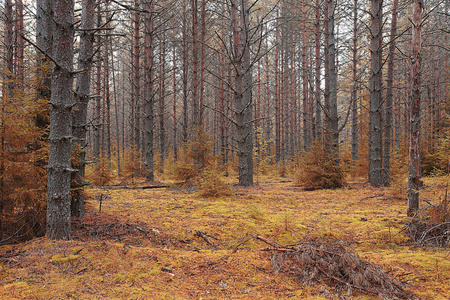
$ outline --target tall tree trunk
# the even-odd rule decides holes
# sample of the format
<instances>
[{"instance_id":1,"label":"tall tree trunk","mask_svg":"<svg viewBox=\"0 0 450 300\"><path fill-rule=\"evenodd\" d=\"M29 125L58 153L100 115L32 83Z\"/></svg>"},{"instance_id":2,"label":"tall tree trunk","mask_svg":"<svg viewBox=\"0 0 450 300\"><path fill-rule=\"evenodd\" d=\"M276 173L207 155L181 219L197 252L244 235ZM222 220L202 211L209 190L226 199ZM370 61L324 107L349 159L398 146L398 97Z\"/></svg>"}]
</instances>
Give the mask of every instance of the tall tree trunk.
<instances>
[{"instance_id":1,"label":"tall tree trunk","mask_svg":"<svg viewBox=\"0 0 450 300\"><path fill-rule=\"evenodd\" d=\"M420 93L421 71L421 39L422 24L423 4L422 0L414 0L413 5L412 36L411 74L412 82L411 105L410 109L411 113L410 124L410 135L409 158L408 187L407 192L408 196L407 215L412 217L419 208L419 183L421 175L420 160L420 105L421 97Z\"/></svg>"},{"instance_id":2,"label":"tall tree trunk","mask_svg":"<svg viewBox=\"0 0 450 300\"><path fill-rule=\"evenodd\" d=\"M52 31L52 12L53 14L52 5L52 0L36 0L36 45L47 54L52 55L52 40L53 36ZM38 61L38 80L40 80L37 91L37 98L45 101L49 101L51 96L51 76L49 68L51 61L43 53L39 52L37 53ZM47 112L43 114L38 114L36 117L36 125L41 128L45 128L49 124L48 119Z\"/></svg>"},{"instance_id":3,"label":"tall tree trunk","mask_svg":"<svg viewBox=\"0 0 450 300\"><path fill-rule=\"evenodd\" d=\"M146 90L145 95L145 139L146 145L145 150L146 152L145 157L147 174L146 178L152 182L154 179L154 172L153 159L154 151L153 147L154 125L154 107L153 74L153 36L154 32L153 25L152 7L151 0L146 0L145 5L147 11L145 18L145 75L146 81L145 86Z\"/></svg>"},{"instance_id":4,"label":"tall tree trunk","mask_svg":"<svg viewBox=\"0 0 450 300\"><path fill-rule=\"evenodd\" d=\"M166 148L165 141L166 137L165 124L165 75L165 54L166 56L165 47L165 33L163 32L161 33L160 50L160 91L159 89L160 94L159 101L159 125L160 131L159 136L160 168L159 172L163 174L163 170L165 155Z\"/></svg>"},{"instance_id":5,"label":"tall tree trunk","mask_svg":"<svg viewBox=\"0 0 450 300\"><path fill-rule=\"evenodd\" d=\"M177 139L177 92L176 71L176 45L177 44L173 43L173 94L173 148L174 162L176 162L178 157L178 153L177 148L178 150Z\"/></svg>"},{"instance_id":6,"label":"tall tree trunk","mask_svg":"<svg viewBox=\"0 0 450 300\"><path fill-rule=\"evenodd\" d=\"M371 58L371 63L369 87L369 102L370 100L369 109L369 181L372 186L382 186L384 183L383 177L382 154L382 148L383 144L382 135L382 0L371 0L371 7L370 12L371 22L370 26L371 38L370 48Z\"/></svg>"},{"instance_id":7,"label":"tall tree trunk","mask_svg":"<svg viewBox=\"0 0 450 300\"><path fill-rule=\"evenodd\" d=\"M206 0L202 0L201 5L201 31L200 36L201 34L200 57L200 102L199 113L200 123L203 127L204 117L204 85L205 77L204 79L205 67L205 54L206 32Z\"/></svg>"},{"instance_id":8,"label":"tall tree trunk","mask_svg":"<svg viewBox=\"0 0 450 300\"><path fill-rule=\"evenodd\" d=\"M24 33L24 27L23 4L23 0L16 0L16 20L17 50L17 55L16 53L17 61L17 72L16 70L17 77L16 81L17 81L18 88L20 91L23 86L24 80L24 70L23 72L24 64L24 40L22 36Z\"/></svg>"},{"instance_id":9,"label":"tall tree trunk","mask_svg":"<svg viewBox=\"0 0 450 300\"><path fill-rule=\"evenodd\" d=\"M358 56L357 58L358 51L357 47L358 41L358 0L354 0L353 17L353 34L352 57L352 90L351 94L352 112L352 160L355 161L358 159L358 114L357 91L358 84L357 79L357 70Z\"/></svg>"},{"instance_id":10,"label":"tall tree trunk","mask_svg":"<svg viewBox=\"0 0 450 300\"><path fill-rule=\"evenodd\" d=\"M316 0L315 3L315 86L315 93L314 91L316 109L315 116L315 127L316 129L314 135L315 137L319 137L321 134L322 128L322 124L321 109L322 111L321 102L321 90L320 86L321 82L321 68L320 45L320 0Z\"/></svg>"},{"instance_id":11,"label":"tall tree trunk","mask_svg":"<svg viewBox=\"0 0 450 300\"><path fill-rule=\"evenodd\" d=\"M249 13L247 0L242 0L239 9L237 0L231 0L231 15L233 46L233 62L235 70L235 115L237 131L236 134L238 148L239 168L239 185L244 186L248 186L253 185L253 155L252 112L252 82L250 62L250 57L249 24Z\"/></svg>"},{"instance_id":12,"label":"tall tree trunk","mask_svg":"<svg viewBox=\"0 0 450 300\"><path fill-rule=\"evenodd\" d=\"M335 5L334 0L327 0L328 4L328 42L327 46L328 50L329 63L328 67L329 71L329 104L327 113L326 136L327 143L326 144L329 152L337 155L339 151L338 147L339 139L338 116L337 111L337 89L336 54L336 50L334 28L334 23L335 19L334 17Z\"/></svg>"},{"instance_id":13,"label":"tall tree trunk","mask_svg":"<svg viewBox=\"0 0 450 300\"><path fill-rule=\"evenodd\" d=\"M307 48L306 41L306 15L305 0L302 0L302 92L303 114L303 128L304 150L309 152L311 144L311 128L312 122L311 124L312 119L308 112L310 112L308 100L308 90L307 92L308 87L307 72L307 63L306 59L307 57L306 52Z\"/></svg>"},{"instance_id":14,"label":"tall tree trunk","mask_svg":"<svg viewBox=\"0 0 450 300\"><path fill-rule=\"evenodd\" d=\"M194 128L196 128L201 124L200 119L199 105L198 96L198 10L198 0L192 0L192 61L193 59L192 66L193 70L192 75L192 96L193 114L193 118Z\"/></svg>"},{"instance_id":15,"label":"tall tree trunk","mask_svg":"<svg viewBox=\"0 0 450 300\"><path fill-rule=\"evenodd\" d=\"M85 159L86 155L85 150L87 146L86 137L86 132L87 112L89 100L91 75L92 58L93 54L94 32L90 29L94 28L95 6L95 0L83 0L82 5L81 27L80 46L80 51L78 61L78 69L86 71L79 74L76 83L76 90L74 100L73 125L73 133L74 141L73 146L78 153L73 167L79 171L74 174L73 187L73 193L71 205L71 215L77 217L82 217L85 212L85 196L83 187L85 175Z\"/></svg>"},{"instance_id":16,"label":"tall tree trunk","mask_svg":"<svg viewBox=\"0 0 450 300\"><path fill-rule=\"evenodd\" d=\"M98 162L100 157L100 143L101 111L101 56L101 48L97 51L96 64L97 62L96 71L96 100L94 112L94 128L93 149L93 157L95 162ZM97 6L97 28L101 27L101 7L100 2ZM98 47L101 47L101 37L97 35L97 43Z\"/></svg>"},{"instance_id":17,"label":"tall tree trunk","mask_svg":"<svg viewBox=\"0 0 450 300\"><path fill-rule=\"evenodd\" d=\"M324 127L323 125L324 131L324 141L326 144L327 138L327 127L326 123L329 118L330 102L330 74L329 49L328 44L329 46L329 4L328 0L324 0L324 116Z\"/></svg>"},{"instance_id":18,"label":"tall tree trunk","mask_svg":"<svg viewBox=\"0 0 450 300\"><path fill-rule=\"evenodd\" d=\"M393 0L391 27L390 37L389 54L387 76L387 87L385 107L385 121L384 144L384 161L383 159L384 166L383 171L384 173L383 178L385 187L390 185L390 157L391 143L392 123L393 101L393 79L394 67L395 53L397 30L397 20L398 0Z\"/></svg>"},{"instance_id":19,"label":"tall tree trunk","mask_svg":"<svg viewBox=\"0 0 450 300\"><path fill-rule=\"evenodd\" d=\"M226 131L225 116L226 112L225 101L225 71L226 67L225 60L225 44L221 43L221 75L222 80L220 80L220 121L219 119L220 125L220 149L222 159L222 163L224 166L227 162L226 149L227 148L226 141ZM221 37L222 41L225 41L225 22L223 17L221 20ZM222 12L225 13L225 2L222 2Z\"/></svg>"},{"instance_id":20,"label":"tall tree trunk","mask_svg":"<svg viewBox=\"0 0 450 300\"><path fill-rule=\"evenodd\" d=\"M275 32L275 89L274 93L275 101L275 160L277 164L280 160L281 154L281 132L280 128L281 120L280 106L279 83L279 32L281 27L279 24L279 9L277 6L277 16Z\"/></svg>"},{"instance_id":21,"label":"tall tree trunk","mask_svg":"<svg viewBox=\"0 0 450 300\"><path fill-rule=\"evenodd\" d=\"M182 76L183 92L183 143L186 143L188 140L188 99L188 52L187 41L188 37L187 28L188 24L187 23L186 11L187 1L185 0L183 5L182 28L183 33L182 42L183 70Z\"/></svg>"},{"instance_id":22,"label":"tall tree trunk","mask_svg":"<svg viewBox=\"0 0 450 300\"><path fill-rule=\"evenodd\" d=\"M110 44L107 38L105 44L105 49L103 58L104 62L104 97L106 105L106 109L105 112L106 116L105 121L105 142L106 150L108 161L109 166L111 166L111 110L110 87L110 75L109 58ZM109 10L108 4L105 10Z\"/></svg>"},{"instance_id":23,"label":"tall tree trunk","mask_svg":"<svg viewBox=\"0 0 450 300\"><path fill-rule=\"evenodd\" d=\"M70 239L70 206L71 200L70 189L71 171L72 173L71 162L72 118L71 114L72 102L72 89L73 77L72 73L73 63L73 47L74 29L73 25L74 13L74 4L73 0L54 0L53 7L54 14L53 19L54 25L53 57L59 64L53 66L52 75L52 92L50 106L50 124L49 147L48 177L47 194L47 234L49 238L58 240L63 239Z\"/></svg>"},{"instance_id":24,"label":"tall tree trunk","mask_svg":"<svg viewBox=\"0 0 450 300\"><path fill-rule=\"evenodd\" d=\"M134 57L133 70L134 78L133 85L134 97L132 101L134 105L134 114L132 117L134 121L134 125L133 132L134 139L133 143L137 151L141 150L141 145L143 137L141 137L141 123L140 119L141 113L141 102L140 65L140 13L137 9L134 13L134 48L133 59ZM135 0L135 7L138 8L139 6L139 0Z\"/></svg>"},{"instance_id":25,"label":"tall tree trunk","mask_svg":"<svg viewBox=\"0 0 450 300\"><path fill-rule=\"evenodd\" d=\"M112 81L113 85L114 105L115 116L116 126L116 155L118 171L118 175L120 178L121 174L121 163L120 152L121 154L120 147L120 134L119 111L119 107L117 97L116 78L115 73L116 73L114 61L114 57L113 44L112 36L110 36L109 39L109 44L111 48L111 63Z\"/></svg>"},{"instance_id":26,"label":"tall tree trunk","mask_svg":"<svg viewBox=\"0 0 450 300\"><path fill-rule=\"evenodd\" d=\"M14 88L15 90L14 81L14 47L13 28L14 22L13 7L12 0L5 0L5 36L4 40L5 46L6 83L6 92L9 99L8 101L12 101L14 97Z\"/></svg>"}]
</instances>

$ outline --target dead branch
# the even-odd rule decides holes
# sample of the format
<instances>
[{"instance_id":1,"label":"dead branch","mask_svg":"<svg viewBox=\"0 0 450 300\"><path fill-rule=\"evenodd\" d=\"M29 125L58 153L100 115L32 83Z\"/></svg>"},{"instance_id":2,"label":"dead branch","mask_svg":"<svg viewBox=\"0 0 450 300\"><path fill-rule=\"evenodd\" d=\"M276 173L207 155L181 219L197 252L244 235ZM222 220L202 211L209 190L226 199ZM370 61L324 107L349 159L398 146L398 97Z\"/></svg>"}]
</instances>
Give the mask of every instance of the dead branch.
<instances>
[{"instance_id":1,"label":"dead branch","mask_svg":"<svg viewBox=\"0 0 450 300\"><path fill-rule=\"evenodd\" d=\"M202 238L212 247L216 248L218 246L212 242L209 237L211 237L217 240L218 240L218 239L209 235L198 230L196 230L196 235Z\"/></svg>"},{"instance_id":2,"label":"dead branch","mask_svg":"<svg viewBox=\"0 0 450 300\"><path fill-rule=\"evenodd\" d=\"M258 235L257 237L256 235L256 239L258 239L275 248L274 250L282 252L292 252L296 250L290 248L286 248L278 244L277 243L266 238Z\"/></svg>"}]
</instances>

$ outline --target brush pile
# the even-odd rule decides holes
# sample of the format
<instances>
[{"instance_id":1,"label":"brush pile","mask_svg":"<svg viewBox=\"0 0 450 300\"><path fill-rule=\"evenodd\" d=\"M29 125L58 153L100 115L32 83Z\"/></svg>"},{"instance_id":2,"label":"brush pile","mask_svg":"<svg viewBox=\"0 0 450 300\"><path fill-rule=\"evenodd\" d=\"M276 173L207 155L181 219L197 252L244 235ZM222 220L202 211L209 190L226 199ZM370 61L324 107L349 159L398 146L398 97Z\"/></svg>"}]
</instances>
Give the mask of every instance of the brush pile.
<instances>
[{"instance_id":1,"label":"brush pile","mask_svg":"<svg viewBox=\"0 0 450 300\"><path fill-rule=\"evenodd\" d=\"M427 206L418 211L411 221L406 227L406 231L409 237L417 244L421 246L440 247L450 247L450 202L446 196L444 200L437 204Z\"/></svg>"},{"instance_id":2,"label":"brush pile","mask_svg":"<svg viewBox=\"0 0 450 300\"><path fill-rule=\"evenodd\" d=\"M74 218L72 221L72 238L75 240L87 241L100 239L117 241L129 245L139 246L146 242L150 242L153 244L162 244L166 239L161 236L159 230L153 228L149 228L145 223L135 223L125 218L119 218L115 216L104 213L99 213L88 210L82 220Z\"/></svg>"},{"instance_id":3,"label":"brush pile","mask_svg":"<svg viewBox=\"0 0 450 300\"><path fill-rule=\"evenodd\" d=\"M371 264L363 260L355 253L336 243L323 243L315 241L307 241L288 248L277 248L273 250L282 250L276 252L271 258L275 272L286 274L299 280L305 285L326 284L336 293L331 293L326 289L322 287L322 292L327 297L333 298L337 297L344 298L350 297L354 292L378 296L382 299L410 299L414 296L405 290L403 284L399 281L395 279L391 279L382 269Z\"/></svg>"}]
</instances>

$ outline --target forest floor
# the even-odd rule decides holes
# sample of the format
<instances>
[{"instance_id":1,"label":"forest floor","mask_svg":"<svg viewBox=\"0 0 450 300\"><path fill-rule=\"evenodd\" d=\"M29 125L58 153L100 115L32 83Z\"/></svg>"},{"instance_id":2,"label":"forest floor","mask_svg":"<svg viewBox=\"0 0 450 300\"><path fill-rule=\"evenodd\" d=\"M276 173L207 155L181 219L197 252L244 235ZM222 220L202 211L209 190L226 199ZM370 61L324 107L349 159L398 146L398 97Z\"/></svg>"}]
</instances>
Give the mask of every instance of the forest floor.
<instances>
[{"instance_id":1,"label":"forest floor","mask_svg":"<svg viewBox=\"0 0 450 300\"><path fill-rule=\"evenodd\" d=\"M216 198L202 198L195 189L160 188L154 189L87 189L87 214L82 223L73 220L73 240L56 242L43 237L25 243L0 247L0 299L318 299L333 298L333 287L328 287L325 282L307 285L285 272L274 270L273 255L279 251L269 250L270 245L255 237L260 236L283 246L309 240L338 243L358 254L360 258L382 268L389 276L405 283L405 288L420 299L450 299L450 252L448 248L420 247L411 242L403 229L411 221L406 215L406 201L395 199L390 188L373 188L362 181L349 181L349 187L336 190L304 191L287 178L260 178L257 185L247 189L234 187L231 196ZM442 202L449 178L434 177L424 179L425 186L421 193L422 204ZM344 291L340 297L346 299L377 299L376 295Z\"/></svg>"}]
</instances>

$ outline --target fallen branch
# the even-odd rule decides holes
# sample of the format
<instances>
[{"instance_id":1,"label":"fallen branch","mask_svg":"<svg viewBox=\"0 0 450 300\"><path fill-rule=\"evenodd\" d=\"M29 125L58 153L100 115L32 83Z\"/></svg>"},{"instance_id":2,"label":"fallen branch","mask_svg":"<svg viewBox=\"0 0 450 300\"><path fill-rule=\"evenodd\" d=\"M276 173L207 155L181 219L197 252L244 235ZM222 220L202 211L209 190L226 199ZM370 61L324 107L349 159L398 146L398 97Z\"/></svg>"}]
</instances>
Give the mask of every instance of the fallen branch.
<instances>
[{"instance_id":1,"label":"fallen branch","mask_svg":"<svg viewBox=\"0 0 450 300\"><path fill-rule=\"evenodd\" d=\"M95 186L92 188L99 189L132 189L130 190L139 189L148 189L161 188L165 188L168 186L164 185L146 185L134 187L132 187L121 185L117 185L119 186Z\"/></svg>"},{"instance_id":2,"label":"fallen branch","mask_svg":"<svg viewBox=\"0 0 450 300\"><path fill-rule=\"evenodd\" d=\"M202 238L211 246L215 248L218 246L212 242L209 238L210 237L209 235L198 230L196 230L196 235ZM217 240L219 239L212 237L213 238Z\"/></svg>"},{"instance_id":3,"label":"fallen branch","mask_svg":"<svg viewBox=\"0 0 450 300\"><path fill-rule=\"evenodd\" d=\"M258 239L275 248L274 250L276 250L282 252L292 252L296 250L290 248L286 248L278 244L277 243L266 238L258 235L257 237L256 235L256 239Z\"/></svg>"}]
</instances>

